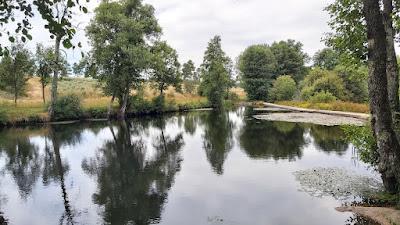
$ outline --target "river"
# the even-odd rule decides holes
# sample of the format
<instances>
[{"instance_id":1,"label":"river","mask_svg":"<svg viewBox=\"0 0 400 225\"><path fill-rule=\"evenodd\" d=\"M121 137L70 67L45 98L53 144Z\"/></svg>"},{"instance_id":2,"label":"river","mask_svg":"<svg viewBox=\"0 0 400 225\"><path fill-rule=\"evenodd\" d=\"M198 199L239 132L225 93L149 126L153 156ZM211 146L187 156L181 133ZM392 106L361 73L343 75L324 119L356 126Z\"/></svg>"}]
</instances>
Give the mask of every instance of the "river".
<instances>
[{"instance_id":1,"label":"river","mask_svg":"<svg viewBox=\"0 0 400 225\"><path fill-rule=\"evenodd\" d=\"M330 196L317 197L304 192L293 174L296 171L320 167L335 167L344 168L362 174L375 174L359 161L355 150L343 138L343 133L339 127L329 127L307 124L262 121L254 119L251 109L240 108L227 112L197 111L180 114L137 118L123 122L93 122L0 129L0 217L12 224L20 225L87 224L118 224L205 225L211 224L242 225L318 225L373 224L350 213L338 213L334 208L345 203Z\"/></svg>"}]
</instances>

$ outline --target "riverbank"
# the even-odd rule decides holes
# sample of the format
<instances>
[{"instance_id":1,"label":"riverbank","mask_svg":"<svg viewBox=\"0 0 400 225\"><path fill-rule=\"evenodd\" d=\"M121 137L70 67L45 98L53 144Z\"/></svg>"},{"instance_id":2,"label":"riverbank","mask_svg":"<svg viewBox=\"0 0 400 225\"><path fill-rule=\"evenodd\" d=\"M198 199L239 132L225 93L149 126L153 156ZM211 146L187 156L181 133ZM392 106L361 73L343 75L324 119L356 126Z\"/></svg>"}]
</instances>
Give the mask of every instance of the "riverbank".
<instances>
[{"instance_id":1,"label":"riverbank","mask_svg":"<svg viewBox=\"0 0 400 225\"><path fill-rule=\"evenodd\" d=\"M333 111L353 112L356 113L363 113L370 114L369 105L365 103L356 103L350 102L336 101L329 103L315 103L307 101L280 101L275 103L279 105L289 106L306 109L326 110Z\"/></svg>"},{"instance_id":2,"label":"riverbank","mask_svg":"<svg viewBox=\"0 0 400 225\"><path fill-rule=\"evenodd\" d=\"M289 122L306 123L310 123L320 125L330 126L345 125L351 125L362 126L369 121L369 114L362 113L346 112L328 110L308 109L277 104L267 103L263 103L264 108L255 108L254 110L260 113L254 116L254 118L262 120L277 121Z\"/></svg>"},{"instance_id":3,"label":"riverbank","mask_svg":"<svg viewBox=\"0 0 400 225\"><path fill-rule=\"evenodd\" d=\"M393 208L381 207L369 207L349 206L345 206L343 207L337 207L336 210L340 212L352 212L356 214L372 220L382 225L400 225L400 210L397 210Z\"/></svg>"},{"instance_id":4,"label":"riverbank","mask_svg":"<svg viewBox=\"0 0 400 225\"><path fill-rule=\"evenodd\" d=\"M38 77L29 79L25 95L18 100L16 106L13 101L13 96L8 93L0 91L0 126L6 126L27 125L39 123L46 123L50 122L47 112L50 95L49 87L46 87L44 91L46 103L43 102L41 86ZM111 97L104 96L101 84L96 80L88 78L63 78L59 83L58 91L60 96L75 95L80 98L81 112L79 116L57 120L58 121L105 119L107 116L108 107ZM165 101L163 106L154 101L159 94L146 83L141 93L142 97L131 103L131 107L126 113L128 117L174 112L179 112L196 109L207 108L210 106L206 98L195 94L178 92L172 87L165 91ZM245 100L245 94L242 88L234 88L230 90L238 99L227 100L227 105ZM116 100L113 105L114 111L117 111L118 105ZM138 94L134 91L132 95Z\"/></svg>"},{"instance_id":5,"label":"riverbank","mask_svg":"<svg viewBox=\"0 0 400 225\"><path fill-rule=\"evenodd\" d=\"M82 105L83 114L78 117L71 118L54 121L50 121L45 107L39 108L33 108L18 107L11 110L3 110L3 116L0 115L0 126L7 127L49 123L56 123L80 121L85 121L102 120L107 119L107 105L101 105L89 107ZM146 115L151 115L167 113L182 112L191 110L204 109L210 107L206 99L202 99L198 100L194 100L189 102L172 103L174 102L167 103L163 108L158 107L146 106L130 110L126 113L127 118ZM114 113L110 116L114 118L116 117L116 109L113 109ZM234 103L228 102L228 105ZM19 115L18 112L22 112Z\"/></svg>"}]
</instances>

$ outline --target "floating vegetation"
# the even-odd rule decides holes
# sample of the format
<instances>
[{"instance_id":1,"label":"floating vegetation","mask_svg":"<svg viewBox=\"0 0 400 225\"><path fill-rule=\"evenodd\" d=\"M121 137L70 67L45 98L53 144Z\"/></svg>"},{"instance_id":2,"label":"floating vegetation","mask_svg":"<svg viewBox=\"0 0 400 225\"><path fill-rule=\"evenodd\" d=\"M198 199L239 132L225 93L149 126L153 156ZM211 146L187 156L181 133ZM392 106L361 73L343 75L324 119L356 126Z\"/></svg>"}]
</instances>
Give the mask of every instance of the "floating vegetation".
<instances>
[{"instance_id":1,"label":"floating vegetation","mask_svg":"<svg viewBox=\"0 0 400 225\"><path fill-rule=\"evenodd\" d=\"M294 172L296 179L301 185L300 191L305 192L315 197L331 196L339 200L345 200L357 196L364 196L381 191L383 188L381 181L371 176L360 175L348 170L341 168L323 168L320 167L312 169Z\"/></svg>"}]
</instances>

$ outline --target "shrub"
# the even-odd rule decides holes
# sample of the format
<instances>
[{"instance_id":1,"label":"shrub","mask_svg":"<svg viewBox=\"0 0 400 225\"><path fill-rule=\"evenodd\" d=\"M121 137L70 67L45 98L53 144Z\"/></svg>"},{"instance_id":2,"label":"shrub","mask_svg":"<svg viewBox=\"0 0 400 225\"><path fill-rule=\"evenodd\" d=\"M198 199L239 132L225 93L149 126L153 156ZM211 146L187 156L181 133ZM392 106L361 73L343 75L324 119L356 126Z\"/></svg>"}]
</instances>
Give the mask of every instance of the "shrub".
<instances>
[{"instance_id":1,"label":"shrub","mask_svg":"<svg viewBox=\"0 0 400 225\"><path fill-rule=\"evenodd\" d=\"M5 110L1 109L0 110L0 124L6 123L7 121L6 113Z\"/></svg>"},{"instance_id":2,"label":"shrub","mask_svg":"<svg viewBox=\"0 0 400 225\"><path fill-rule=\"evenodd\" d=\"M329 103L337 100L337 98L332 94L328 91L320 91L313 95L309 100L314 103Z\"/></svg>"},{"instance_id":3,"label":"shrub","mask_svg":"<svg viewBox=\"0 0 400 225\"><path fill-rule=\"evenodd\" d=\"M296 83L292 77L287 75L284 75L279 77L274 81L273 86L270 92L271 99L275 101L279 101L292 100L296 92Z\"/></svg>"},{"instance_id":4,"label":"shrub","mask_svg":"<svg viewBox=\"0 0 400 225\"><path fill-rule=\"evenodd\" d=\"M78 119L83 115L83 111L81 106L81 102L80 98L76 95L71 94L73 95L68 95L59 97L55 103L54 114L55 112L55 120L63 120L74 119Z\"/></svg>"},{"instance_id":5,"label":"shrub","mask_svg":"<svg viewBox=\"0 0 400 225\"><path fill-rule=\"evenodd\" d=\"M131 112L136 113L144 113L152 111L153 109L152 103L144 98L142 94L138 94L130 97L128 110Z\"/></svg>"},{"instance_id":6,"label":"shrub","mask_svg":"<svg viewBox=\"0 0 400 225\"><path fill-rule=\"evenodd\" d=\"M337 73L333 71L323 70L319 68L315 68L307 75L301 85L302 86L301 95L304 100L309 100L314 95L319 92L329 92L335 97L339 99L343 99L345 95L344 83L343 79L340 78Z\"/></svg>"},{"instance_id":7,"label":"shrub","mask_svg":"<svg viewBox=\"0 0 400 225\"><path fill-rule=\"evenodd\" d=\"M160 112L164 110L165 106L165 97L161 95L158 96L152 99L152 101L153 107L155 111Z\"/></svg>"},{"instance_id":8,"label":"shrub","mask_svg":"<svg viewBox=\"0 0 400 225\"><path fill-rule=\"evenodd\" d=\"M345 91L345 96L344 100L348 100L356 102L368 102L368 68L365 66L343 65L338 65L335 69L339 77L343 78Z\"/></svg>"}]
</instances>

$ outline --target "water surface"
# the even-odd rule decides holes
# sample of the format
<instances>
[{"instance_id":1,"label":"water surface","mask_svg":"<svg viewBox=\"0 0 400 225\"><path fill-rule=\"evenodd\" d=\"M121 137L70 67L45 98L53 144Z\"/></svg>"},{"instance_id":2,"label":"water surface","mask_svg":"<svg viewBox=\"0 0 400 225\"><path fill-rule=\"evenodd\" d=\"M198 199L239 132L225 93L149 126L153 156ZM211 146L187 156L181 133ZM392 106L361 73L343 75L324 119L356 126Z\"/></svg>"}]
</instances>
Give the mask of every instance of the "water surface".
<instances>
[{"instance_id":1,"label":"water surface","mask_svg":"<svg viewBox=\"0 0 400 225\"><path fill-rule=\"evenodd\" d=\"M340 128L291 123L253 120L251 110L242 108L234 111L220 113L208 111L200 111L183 114L140 118L123 122L98 122L38 127L5 129L0 132L0 225L2 217L10 224L24 225L33 224L123 224L202 225L213 224L246 225L317 225L371 224L349 213L339 213L333 209L344 203L331 197L316 198L304 193L293 175L295 171L317 167L344 167L360 173L371 174L358 159L352 147L344 141Z\"/></svg>"}]
</instances>

